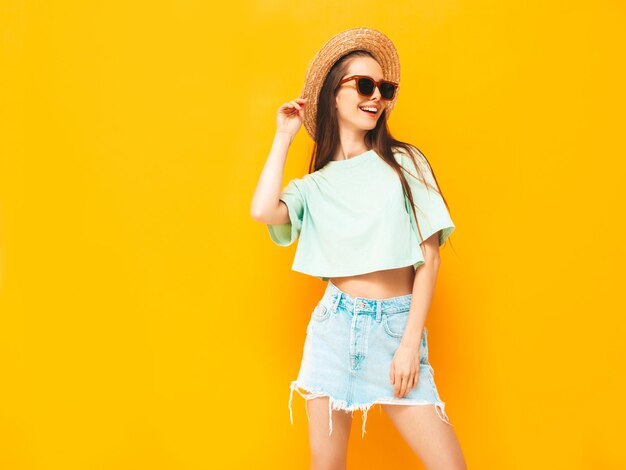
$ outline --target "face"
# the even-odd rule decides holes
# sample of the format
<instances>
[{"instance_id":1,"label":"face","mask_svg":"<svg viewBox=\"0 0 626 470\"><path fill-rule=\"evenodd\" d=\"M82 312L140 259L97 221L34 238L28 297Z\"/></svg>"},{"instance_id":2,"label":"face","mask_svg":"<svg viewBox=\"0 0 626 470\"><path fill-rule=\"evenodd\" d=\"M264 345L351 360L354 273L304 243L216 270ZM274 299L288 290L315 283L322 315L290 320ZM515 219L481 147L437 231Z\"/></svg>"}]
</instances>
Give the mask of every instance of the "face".
<instances>
[{"instance_id":1,"label":"face","mask_svg":"<svg viewBox=\"0 0 626 470\"><path fill-rule=\"evenodd\" d=\"M340 85L336 95L336 106L339 126L347 128L356 131L367 131L374 128L382 112L389 102L382 98L378 87L375 87L374 92L371 97L366 97L358 93L356 80L352 80ZM384 78L382 69L378 62L372 58L368 57L356 57L350 60L348 69L342 79L354 75L364 75L369 76L378 81ZM376 113L371 113L363 110L363 107L375 109Z\"/></svg>"}]
</instances>

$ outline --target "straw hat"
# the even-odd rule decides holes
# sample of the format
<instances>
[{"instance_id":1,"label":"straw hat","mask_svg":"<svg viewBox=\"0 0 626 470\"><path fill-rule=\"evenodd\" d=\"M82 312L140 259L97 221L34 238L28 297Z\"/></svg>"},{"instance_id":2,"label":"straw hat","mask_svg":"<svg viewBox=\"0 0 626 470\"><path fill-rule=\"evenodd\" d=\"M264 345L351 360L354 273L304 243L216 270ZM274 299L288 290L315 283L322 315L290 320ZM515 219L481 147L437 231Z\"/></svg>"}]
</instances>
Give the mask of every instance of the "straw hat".
<instances>
[{"instance_id":1,"label":"straw hat","mask_svg":"<svg viewBox=\"0 0 626 470\"><path fill-rule=\"evenodd\" d=\"M315 140L316 132L316 117L319 94L325 78L336 61L349 52L356 50L365 50L371 53L380 65L385 79L400 84L400 65L398 52L390 39L380 31L370 28L353 28L342 32L332 37L315 55L309 64L306 73L305 84L299 97L308 99L304 108L304 118L303 123L310 136ZM394 98L387 103L386 113L388 117L395 105L400 89L399 85Z\"/></svg>"}]
</instances>

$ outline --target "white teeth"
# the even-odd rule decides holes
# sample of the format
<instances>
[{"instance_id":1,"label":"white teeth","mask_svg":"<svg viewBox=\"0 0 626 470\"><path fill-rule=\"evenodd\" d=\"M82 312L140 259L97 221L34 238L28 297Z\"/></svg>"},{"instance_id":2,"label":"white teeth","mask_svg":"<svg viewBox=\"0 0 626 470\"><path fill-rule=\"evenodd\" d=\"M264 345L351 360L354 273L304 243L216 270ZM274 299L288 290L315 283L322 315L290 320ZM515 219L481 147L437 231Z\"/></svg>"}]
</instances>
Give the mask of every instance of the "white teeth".
<instances>
[{"instance_id":1,"label":"white teeth","mask_svg":"<svg viewBox=\"0 0 626 470\"><path fill-rule=\"evenodd\" d=\"M377 112L377 108L373 107L361 107L360 109L366 110L368 111Z\"/></svg>"}]
</instances>

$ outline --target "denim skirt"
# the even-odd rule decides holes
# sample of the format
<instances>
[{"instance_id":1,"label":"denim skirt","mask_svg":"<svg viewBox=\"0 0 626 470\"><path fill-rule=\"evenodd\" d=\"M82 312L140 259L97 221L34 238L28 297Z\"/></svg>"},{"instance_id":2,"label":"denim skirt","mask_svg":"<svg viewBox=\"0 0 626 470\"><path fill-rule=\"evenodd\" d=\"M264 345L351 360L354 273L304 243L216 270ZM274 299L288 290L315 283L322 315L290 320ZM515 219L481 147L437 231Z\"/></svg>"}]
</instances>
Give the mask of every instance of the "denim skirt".
<instances>
[{"instance_id":1,"label":"denim skirt","mask_svg":"<svg viewBox=\"0 0 626 470\"><path fill-rule=\"evenodd\" d=\"M409 314L412 294L382 299L349 296L329 280L324 294L313 310L307 328L301 363L297 379L291 382L289 400L290 420L293 425L292 401L294 389L306 400L322 396L329 397L329 434L332 434L332 410L362 411L362 439L364 435L368 409L375 404L410 405L434 405L440 419L451 425L445 410L445 402L441 401L434 380L434 370L428 360L428 333L425 326L420 342L420 366L418 382L403 398L394 398L394 388L390 380L390 367L395 352L399 346Z\"/></svg>"}]
</instances>

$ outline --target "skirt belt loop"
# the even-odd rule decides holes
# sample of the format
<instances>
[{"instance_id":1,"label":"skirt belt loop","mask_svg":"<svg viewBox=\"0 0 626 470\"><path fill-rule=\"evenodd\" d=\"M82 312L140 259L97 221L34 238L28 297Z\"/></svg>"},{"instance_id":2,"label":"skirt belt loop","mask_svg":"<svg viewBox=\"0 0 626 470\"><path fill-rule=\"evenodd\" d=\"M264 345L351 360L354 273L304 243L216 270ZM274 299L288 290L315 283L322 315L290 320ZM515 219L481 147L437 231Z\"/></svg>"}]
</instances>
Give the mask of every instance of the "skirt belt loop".
<instances>
[{"instance_id":1,"label":"skirt belt loop","mask_svg":"<svg viewBox=\"0 0 626 470\"><path fill-rule=\"evenodd\" d=\"M342 292L337 292L337 295L335 300L333 304L333 313L335 313L337 312L339 303L341 298L343 294Z\"/></svg>"}]
</instances>

